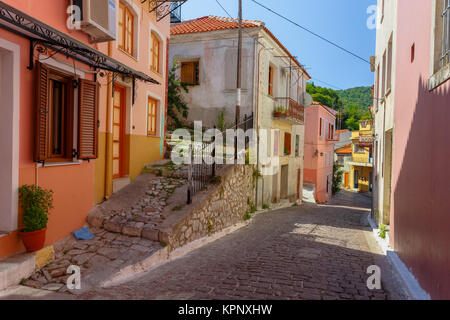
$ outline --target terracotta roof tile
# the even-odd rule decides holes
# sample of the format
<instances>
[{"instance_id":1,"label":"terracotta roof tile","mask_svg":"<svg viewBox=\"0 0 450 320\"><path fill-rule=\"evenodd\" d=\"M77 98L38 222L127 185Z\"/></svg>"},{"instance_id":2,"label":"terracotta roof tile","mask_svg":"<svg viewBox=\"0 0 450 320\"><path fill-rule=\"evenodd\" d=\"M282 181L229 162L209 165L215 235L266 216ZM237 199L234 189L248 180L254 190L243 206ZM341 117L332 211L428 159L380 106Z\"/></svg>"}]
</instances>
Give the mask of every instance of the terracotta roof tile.
<instances>
[{"instance_id":1,"label":"terracotta roof tile","mask_svg":"<svg viewBox=\"0 0 450 320\"><path fill-rule=\"evenodd\" d=\"M340 148L335 151L336 154L350 154L352 153L351 144L344 146Z\"/></svg>"},{"instance_id":2,"label":"terracotta roof tile","mask_svg":"<svg viewBox=\"0 0 450 320\"><path fill-rule=\"evenodd\" d=\"M186 34L198 33L214 31L229 29L237 29L239 26L238 20L229 18L213 16L206 16L203 17L174 24L171 25L171 35ZM243 28L248 28L259 27L264 24L260 21L243 20Z\"/></svg>"}]
</instances>

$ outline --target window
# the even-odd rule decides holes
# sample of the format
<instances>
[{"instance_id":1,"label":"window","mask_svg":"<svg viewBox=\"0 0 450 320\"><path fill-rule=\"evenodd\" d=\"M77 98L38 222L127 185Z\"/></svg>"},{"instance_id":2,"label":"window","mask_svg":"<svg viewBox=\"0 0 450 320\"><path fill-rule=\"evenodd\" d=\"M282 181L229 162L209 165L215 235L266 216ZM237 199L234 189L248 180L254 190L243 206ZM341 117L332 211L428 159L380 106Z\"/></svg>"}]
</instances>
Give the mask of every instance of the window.
<instances>
[{"instance_id":1,"label":"window","mask_svg":"<svg viewBox=\"0 0 450 320\"><path fill-rule=\"evenodd\" d=\"M200 84L199 77L199 61L194 61L192 62L182 62L181 65L181 82L188 85L198 85Z\"/></svg>"},{"instance_id":2,"label":"window","mask_svg":"<svg viewBox=\"0 0 450 320\"><path fill-rule=\"evenodd\" d=\"M160 42L156 35L153 33L151 33L151 62L150 66L151 70L155 72L160 73Z\"/></svg>"},{"instance_id":3,"label":"window","mask_svg":"<svg viewBox=\"0 0 450 320\"><path fill-rule=\"evenodd\" d=\"M133 55L134 51L133 38L134 40L134 17L132 13L128 7L121 2L120 1L119 10L119 23L118 40L119 48L131 55Z\"/></svg>"},{"instance_id":4,"label":"window","mask_svg":"<svg viewBox=\"0 0 450 320\"><path fill-rule=\"evenodd\" d=\"M383 53L382 68L382 83L381 92L381 96L382 100L385 96L386 90L386 50L384 54Z\"/></svg>"},{"instance_id":5,"label":"window","mask_svg":"<svg viewBox=\"0 0 450 320\"><path fill-rule=\"evenodd\" d=\"M432 90L438 87L445 82L450 79L450 75L448 71L450 60L450 0L434 0L435 6L435 15L433 18L433 25L432 29L434 33L433 37L432 68L433 75L429 78L429 90Z\"/></svg>"},{"instance_id":6,"label":"window","mask_svg":"<svg viewBox=\"0 0 450 320\"><path fill-rule=\"evenodd\" d=\"M268 94L271 96L273 96L274 82L274 68L271 66L269 66L269 73L268 90Z\"/></svg>"},{"instance_id":7,"label":"window","mask_svg":"<svg viewBox=\"0 0 450 320\"><path fill-rule=\"evenodd\" d=\"M79 159L97 159L98 113L98 87L96 82L85 80L80 80L77 89L73 87L74 77L52 69L45 65L38 62L37 66L38 78L36 121L35 162L64 162L71 161L77 153ZM78 150L74 149L73 136L75 119L74 118L74 103L75 89L78 90Z\"/></svg>"},{"instance_id":8,"label":"window","mask_svg":"<svg viewBox=\"0 0 450 320\"><path fill-rule=\"evenodd\" d=\"M319 136L322 137L323 133L323 120L324 119L320 118L319 129Z\"/></svg>"},{"instance_id":9,"label":"window","mask_svg":"<svg viewBox=\"0 0 450 320\"><path fill-rule=\"evenodd\" d=\"M365 153L365 148L360 147L359 143L354 143L353 146L353 152L356 153Z\"/></svg>"},{"instance_id":10,"label":"window","mask_svg":"<svg viewBox=\"0 0 450 320\"><path fill-rule=\"evenodd\" d=\"M378 63L377 69L376 82L376 86L375 101L377 108L378 109L380 97L379 91L380 93L380 66Z\"/></svg>"},{"instance_id":11,"label":"window","mask_svg":"<svg viewBox=\"0 0 450 320\"><path fill-rule=\"evenodd\" d=\"M450 60L449 58L450 54L450 0L445 0L444 2L444 6L442 16L443 29L442 42L442 50L441 65L443 66L447 64Z\"/></svg>"},{"instance_id":12,"label":"window","mask_svg":"<svg viewBox=\"0 0 450 320\"><path fill-rule=\"evenodd\" d=\"M387 92L389 92L391 90L392 74L393 53L392 51L393 49L393 43L392 34L388 44L387 66L387 78L386 82L387 86Z\"/></svg>"},{"instance_id":13,"label":"window","mask_svg":"<svg viewBox=\"0 0 450 320\"><path fill-rule=\"evenodd\" d=\"M286 132L284 136L284 156L288 156L291 155L291 134L287 132Z\"/></svg>"},{"instance_id":14,"label":"window","mask_svg":"<svg viewBox=\"0 0 450 320\"><path fill-rule=\"evenodd\" d=\"M296 135L295 151L295 156L298 157L300 156L300 136L298 135Z\"/></svg>"},{"instance_id":15,"label":"window","mask_svg":"<svg viewBox=\"0 0 450 320\"><path fill-rule=\"evenodd\" d=\"M158 105L158 101L154 99L149 97L148 100L148 118L147 123L148 121L147 128L147 135L151 135L155 136L157 132L157 125Z\"/></svg>"},{"instance_id":16,"label":"window","mask_svg":"<svg viewBox=\"0 0 450 320\"><path fill-rule=\"evenodd\" d=\"M49 86L50 84L49 93L48 109L49 123L48 121L49 134L48 159L58 159L71 158L71 146L70 142L72 138L70 121L71 120L69 116L71 112L70 93L71 81L71 77L64 77L54 73L50 73L49 78Z\"/></svg>"}]
</instances>

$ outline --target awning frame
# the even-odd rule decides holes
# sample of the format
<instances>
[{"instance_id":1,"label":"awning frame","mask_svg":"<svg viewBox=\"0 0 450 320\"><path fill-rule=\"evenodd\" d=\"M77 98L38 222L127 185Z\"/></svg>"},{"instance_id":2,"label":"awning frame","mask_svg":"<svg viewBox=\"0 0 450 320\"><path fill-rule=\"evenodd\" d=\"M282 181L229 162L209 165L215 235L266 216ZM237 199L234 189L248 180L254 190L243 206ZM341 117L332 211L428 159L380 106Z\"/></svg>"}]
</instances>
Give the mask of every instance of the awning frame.
<instances>
[{"instance_id":1,"label":"awning frame","mask_svg":"<svg viewBox=\"0 0 450 320\"><path fill-rule=\"evenodd\" d=\"M11 32L28 39L30 42L30 63L27 69L32 70L34 66L34 49L38 43L61 54L81 62L95 69L101 69L112 72L122 74L135 80L139 80L155 84L160 84L159 82L142 72L133 69L118 61L83 43L28 15L15 8L8 5L0 0L0 27Z\"/></svg>"}]
</instances>

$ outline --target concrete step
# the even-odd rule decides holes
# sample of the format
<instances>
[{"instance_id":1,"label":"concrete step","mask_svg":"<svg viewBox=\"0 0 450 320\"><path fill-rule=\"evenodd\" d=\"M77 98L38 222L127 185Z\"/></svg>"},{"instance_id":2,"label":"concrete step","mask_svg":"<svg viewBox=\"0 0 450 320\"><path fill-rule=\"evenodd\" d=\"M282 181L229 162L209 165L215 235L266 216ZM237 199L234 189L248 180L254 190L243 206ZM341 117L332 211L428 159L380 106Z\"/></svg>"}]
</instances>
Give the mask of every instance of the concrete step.
<instances>
[{"instance_id":1,"label":"concrete step","mask_svg":"<svg viewBox=\"0 0 450 320\"><path fill-rule=\"evenodd\" d=\"M0 291L12 286L19 284L21 280L29 277L35 270L36 262L36 258L34 254L19 254L19 255L0 260Z\"/></svg>"}]
</instances>

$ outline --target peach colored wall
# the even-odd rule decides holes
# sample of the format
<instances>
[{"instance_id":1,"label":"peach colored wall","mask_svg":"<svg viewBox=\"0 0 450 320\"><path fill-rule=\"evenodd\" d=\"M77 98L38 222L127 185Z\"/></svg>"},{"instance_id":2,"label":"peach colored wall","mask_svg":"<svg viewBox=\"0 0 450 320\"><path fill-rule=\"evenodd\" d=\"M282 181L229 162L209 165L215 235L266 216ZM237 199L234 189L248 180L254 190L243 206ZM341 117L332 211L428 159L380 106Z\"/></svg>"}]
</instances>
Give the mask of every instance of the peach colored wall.
<instances>
[{"instance_id":1,"label":"peach colored wall","mask_svg":"<svg viewBox=\"0 0 450 320\"><path fill-rule=\"evenodd\" d=\"M312 106L305 109L305 138L304 181L316 184L315 185L316 197L316 201L321 202L325 202L329 200L329 197L326 186L327 182L326 177L333 174L334 152L333 143L326 140L327 121L335 126L335 116L331 114L321 106ZM323 136L320 138L320 117L325 121ZM327 158L327 162L325 165L325 154L328 153ZM315 154L316 150L318 151L318 155ZM331 157L331 162L329 159Z\"/></svg>"},{"instance_id":2,"label":"peach colored wall","mask_svg":"<svg viewBox=\"0 0 450 320\"><path fill-rule=\"evenodd\" d=\"M414 0L399 0L398 16L397 59L396 95L395 100L392 185L391 222L391 245L433 299L450 299L450 203L449 199L450 189L450 172L449 168L450 150L449 146L450 128L449 124L450 114L450 80L431 92L428 89L428 80L431 75L431 51L432 1ZM411 63L411 47L415 43L415 61Z\"/></svg>"},{"instance_id":3,"label":"peach colored wall","mask_svg":"<svg viewBox=\"0 0 450 320\"><path fill-rule=\"evenodd\" d=\"M54 191L54 208L50 213L47 234L46 244L51 244L68 235L73 231L83 226L88 212L94 204L93 196L94 192L94 160L76 165L38 168L38 185ZM35 108L34 104L35 94L35 70L31 71L27 70L29 59L29 41L19 36L0 28L0 38L7 40L20 46L20 70L21 74L20 91L20 112L19 165L19 185L36 183L36 169L33 161ZM65 22L67 2L63 1L46 0L10 1L6 0L5 2L51 26L68 33ZM8 235L0 238L0 258L25 250L18 236L18 232L14 231ZM70 32L71 36L86 42L88 37L80 32ZM88 70L88 67L76 62L76 66ZM65 58L57 55L56 59L65 60ZM92 80L92 75L86 77ZM19 214L19 228L21 223Z\"/></svg>"}]
</instances>

